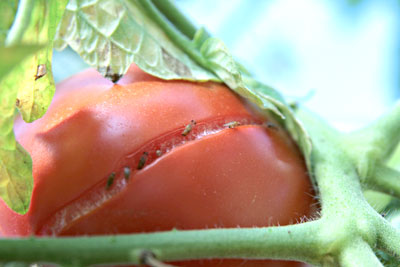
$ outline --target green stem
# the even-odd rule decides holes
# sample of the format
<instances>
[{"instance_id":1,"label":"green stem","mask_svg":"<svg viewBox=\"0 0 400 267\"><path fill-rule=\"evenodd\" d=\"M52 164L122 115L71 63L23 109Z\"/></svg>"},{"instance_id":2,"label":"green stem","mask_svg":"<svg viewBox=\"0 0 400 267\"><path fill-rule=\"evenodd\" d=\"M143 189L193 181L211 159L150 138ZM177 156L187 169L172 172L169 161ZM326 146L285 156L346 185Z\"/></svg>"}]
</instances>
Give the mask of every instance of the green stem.
<instances>
[{"instance_id":1,"label":"green stem","mask_svg":"<svg viewBox=\"0 0 400 267\"><path fill-rule=\"evenodd\" d=\"M197 49L195 44L189 39L179 31L169 22L164 14L160 12L154 4L149 0L141 0L139 3L142 5L145 11L160 27L175 44L182 50L192 59L196 62L202 67L214 73L214 70L210 67L208 63ZM172 11L179 13L179 9L170 10L169 16L184 16L180 15L172 14Z\"/></svg>"},{"instance_id":2,"label":"green stem","mask_svg":"<svg viewBox=\"0 0 400 267\"><path fill-rule=\"evenodd\" d=\"M400 230L395 228L386 219L382 218L381 217L379 224L377 224L378 231L377 248L381 249L383 251L392 255L395 255L398 259L400 256Z\"/></svg>"},{"instance_id":3,"label":"green stem","mask_svg":"<svg viewBox=\"0 0 400 267\"><path fill-rule=\"evenodd\" d=\"M398 102L393 109L365 128L346 135L343 140L344 147L354 162L361 179L365 179L374 168L374 164L377 162L385 162L391 155L394 150L400 142L400 102Z\"/></svg>"},{"instance_id":4,"label":"green stem","mask_svg":"<svg viewBox=\"0 0 400 267\"><path fill-rule=\"evenodd\" d=\"M10 46L18 44L22 39L25 32L30 22L31 18L31 14L34 4L34 0L20 0L15 18L5 41L6 46Z\"/></svg>"},{"instance_id":5,"label":"green stem","mask_svg":"<svg viewBox=\"0 0 400 267\"><path fill-rule=\"evenodd\" d=\"M353 209L360 210L360 202L366 204L360 183L352 161L348 156L341 148L341 134L311 113L300 109L298 114L301 120L305 125L308 132L311 138L313 147L312 152L313 171L313 176L318 186L321 197L322 211L322 216L327 215L338 216L338 207L340 207L340 212L352 217Z\"/></svg>"},{"instance_id":6,"label":"green stem","mask_svg":"<svg viewBox=\"0 0 400 267\"><path fill-rule=\"evenodd\" d=\"M365 180L366 185L371 189L377 191L391 195L400 198L400 172L396 170L381 164L376 164L372 170L368 174Z\"/></svg>"},{"instance_id":7,"label":"green stem","mask_svg":"<svg viewBox=\"0 0 400 267\"><path fill-rule=\"evenodd\" d=\"M308 112L302 110L299 115L306 127L311 138L313 147L312 154L312 172L319 189L322 209L321 213L322 215L321 219L324 223L319 234L322 239L326 241L326 250L327 254L338 255L342 253L344 258L338 260L346 260L348 257L344 249L355 240L360 239L366 244L353 245L364 247L368 245L371 249L376 243L377 237L377 222L381 220L381 216L368 204L364 197L359 176L354 167L354 163L341 143L342 137L337 131L331 128L324 122ZM349 252L357 249L349 247Z\"/></svg>"},{"instance_id":8,"label":"green stem","mask_svg":"<svg viewBox=\"0 0 400 267\"><path fill-rule=\"evenodd\" d=\"M366 242L359 238L360 239L353 240L347 245L339 256L339 260L340 266L347 267L356 267L360 266L367 267L376 267L383 266L371 248Z\"/></svg>"},{"instance_id":9,"label":"green stem","mask_svg":"<svg viewBox=\"0 0 400 267\"><path fill-rule=\"evenodd\" d=\"M197 30L196 28L190 20L182 13L180 11L171 1L172 0L151 0L153 3L157 8L176 28L190 39L194 39L193 38Z\"/></svg>"},{"instance_id":10,"label":"green stem","mask_svg":"<svg viewBox=\"0 0 400 267\"><path fill-rule=\"evenodd\" d=\"M375 155L377 160L381 160L388 157L393 151L400 142L400 100L389 112L380 117L377 121L361 131L357 134L369 136L369 140L368 145L379 148L380 152L378 155Z\"/></svg>"},{"instance_id":11,"label":"green stem","mask_svg":"<svg viewBox=\"0 0 400 267\"><path fill-rule=\"evenodd\" d=\"M144 234L92 237L56 238L0 239L0 258L3 262L14 261L36 262L41 261L69 264L80 264L85 265L103 263L128 263L139 264L142 259L143 251L151 251L157 259L164 262L180 260L212 258L283 259L304 261L315 264L320 257L318 253L319 249L314 231L318 231L319 220L307 223L280 227L200 230L163 232Z\"/></svg>"}]
</instances>

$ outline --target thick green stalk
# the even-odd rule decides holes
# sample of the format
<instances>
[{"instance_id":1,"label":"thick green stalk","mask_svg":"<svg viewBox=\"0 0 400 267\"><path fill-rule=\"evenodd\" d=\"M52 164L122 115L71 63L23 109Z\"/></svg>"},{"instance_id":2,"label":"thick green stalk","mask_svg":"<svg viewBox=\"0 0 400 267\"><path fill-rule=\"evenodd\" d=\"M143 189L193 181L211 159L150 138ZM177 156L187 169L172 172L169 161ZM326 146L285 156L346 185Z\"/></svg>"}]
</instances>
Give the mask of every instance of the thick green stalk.
<instances>
[{"instance_id":1,"label":"thick green stalk","mask_svg":"<svg viewBox=\"0 0 400 267\"><path fill-rule=\"evenodd\" d=\"M369 145L377 150L377 154L373 156L378 160L382 160L390 156L393 151L400 142L400 100L392 109L366 128L359 131L355 133L356 137L366 136L368 142L363 145Z\"/></svg>"},{"instance_id":2,"label":"thick green stalk","mask_svg":"<svg viewBox=\"0 0 400 267\"><path fill-rule=\"evenodd\" d=\"M306 111L302 111L298 113L308 132L311 138L313 147L312 154L313 175L318 187L321 197L322 203L322 215L329 214L333 214L337 215L339 206L341 213L353 213L353 208L358 208L360 201L364 201L364 199L360 183L352 161L341 147L341 134L321 120L315 117L315 115Z\"/></svg>"},{"instance_id":3,"label":"thick green stalk","mask_svg":"<svg viewBox=\"0 0 400 267\"><path fill-rule=\"evenodd\" d=\"M377 233L377 248L378 248L392 255L394 255L398 258L400 258L400 230L395 228L387 221L385 219L381 218L380 222L377 225L378 230Z\"/></svg>"},{"instance_id":4,"label":"thick green stalk","mask_svg":"<svg viewBox=\"0 0 400 267\"><path fill-rule=\"evenodd\" d=\"M359 246L363 247L367 246L353 243L360 239L371 247L374 247L377 241L377 223L381 218L379 214L374 211L364 198L360 180L352 159L342 145L342 136L335 130L326 125L322 120L316 119L315 115L303 111L299 114L311 137L313 146L312 157L312 166L314 178L318 186L322 208L321 215L322 225L320 235L322 240L326 241L324 250L327 255L334 255L340 261L345 260L349 257L345 250L353 251L348 253L354 253L353 246Z\"/></svg>"},{"instance_id":5,"label":"thick green stalk","mask_svg":"<svg viewBox=\"0 0 400 267\"><path fill-rule=\"evenodd\" d=\"M345 267L357 267L361 266L366 267L376 267L383 266L371 248L366 242L359 238L358 239L352 240L352 242L348 244L348 246L344 248L343 252L340 254L339 259L340 266Z\"/></svg>"},{"instance_id":6,"label":"thick green stalk","mask_svg":"<svg viewBox=\"0 0 400 267\"><path fill-rule=\"evenodd\" d=\"M20 0L18 6L17 12L13 23L6 38L5 42L6 46L10 46L18 44L21 41L24 34L30 22L31 17L31 13L33 9L34 4L34 0Z\"/></svg>"},{"instance_id":7,"label":"thick green stalk","mask_svg":"<svg viewBox=\"0 0 400 267\"><path fill-rule=\"evenodd\" d=\"M202 67L214 73L214 71L209 65L201 54L197 49L195 44L185 35L178 31L176 27L167 20L165 15L158 10L156 6L149 0L142 0L138 2L143 6L145 11L160 27L174 43L192 59ZM173 11L177 13L177 14L181 12L177 9L174 9ZM169 16L173 16L175 14L169 13ZM179 17L184 15L175 15ZM169 12L173 12L171 8Z\"/></svg>"},{"instance_id":8,"label":"thick green stalk","mask_svg":"<svg viewBox=\"0 0 400 267\"><path fill-rule=\"evenodd\" d=\"M400 172L388 167L381 164L376 164L373 169L368 175L365 180L366 185L370 187L371 189L394 196L400 198Z\"/></svg>"},{"instance_id":9,"label":"thick green stalk","mask_svg":"<svg viewBox=\"0 0 400 267\"><path fill-rule=\"evenodd\" d=\"M12 261L36 262L41 261L60 263L85 265L101 263L127 263L140 264L142 251L151 251L159 261L168 261L207 258L237 258L260 259L270 258L275 259L289 259L305 261L316 264L320 258L318 241L315 233L319 226L319 222L315 221L302 224L281 227L201 230L164 232L144 234L92 237L58 238L0 239L0 259L5 262Z\"/></svg>"},{"instance_id":10,"label":"thick green stalk","mask_svg":"<svg viewBox=\"0 0 400 267\"><path fill-rule=\"evenodd\" d=\"M363 129L353 132L344 136L343 141L343 148L347 150L348 155L350 156L354 163L360 176L361 180L365 179L374 173L375 164L388 160L394 150L400 142L400 101L392 109L377 120Z\"/></svg>"},{"instance_id":11,"label":"thick green stalk","mask_svg":"<svg viewBox=\"0 0 400 267\"><path fill-rule=\"evenodd\" d=\"M182 13L180 11L171 1L172 0L151 0L153 3L162 14L181 32L189 39L193 39L194 36L197 30L196 28L190 20Z\"/></svg>"}]
</instances>

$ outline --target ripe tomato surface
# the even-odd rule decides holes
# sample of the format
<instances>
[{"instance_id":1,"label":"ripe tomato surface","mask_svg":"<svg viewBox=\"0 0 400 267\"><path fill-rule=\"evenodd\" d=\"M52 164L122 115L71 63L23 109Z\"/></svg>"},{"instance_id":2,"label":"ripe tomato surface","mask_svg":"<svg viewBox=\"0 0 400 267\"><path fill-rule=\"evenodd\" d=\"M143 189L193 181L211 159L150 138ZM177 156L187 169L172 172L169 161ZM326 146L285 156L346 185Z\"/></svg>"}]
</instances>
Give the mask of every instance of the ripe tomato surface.
<instances>
[{"instance_id":1,"label":"ripe tomato surface","mask_svg":"<svg viewBox=\"0 0 400 267\"><path fill-rule=\"evenodd\" d=\"M304 162L295 144L278 124L267 120L226 87L216 83L193 83L182 81L165 81L151 76L132 66L127 74L115 85L103 78L94 70L85 71L59 84L51 106L43 118L29 124L17 119L14 129L17 139L32 156L33 164L34 190L29 211L26 215L19 215L10 210L4 203L0 202L0 228L3 236L51 235L62 236L110 234L161 231L175 229L195 229L225 227L248 227L293 224L312 214L314 201ZM190 266L203 263L208 266L234 266L244 264L241 260L208 261L190 262ZM297 264L286 262L248 261L246 266L283 266Z\"/></svg>"}]
</instances>

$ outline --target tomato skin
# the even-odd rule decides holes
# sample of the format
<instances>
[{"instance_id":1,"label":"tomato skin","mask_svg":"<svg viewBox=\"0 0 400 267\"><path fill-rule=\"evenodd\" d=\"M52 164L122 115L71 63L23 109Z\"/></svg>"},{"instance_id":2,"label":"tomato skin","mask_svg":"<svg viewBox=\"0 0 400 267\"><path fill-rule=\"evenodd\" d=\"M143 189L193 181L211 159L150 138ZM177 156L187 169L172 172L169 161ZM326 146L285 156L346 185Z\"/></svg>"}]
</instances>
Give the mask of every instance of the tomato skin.
<instances>
[{"instance_id":1,"label":"tomato skin","mask_svg":"<svg viewBox=\"0 0 400 267\"><path fill-rule=\"evenodd\" d=\"M309 208L309 203L302 201L305 193L309 188L299 179L293 179L293 173L301 170L291 167L297 158L289 157L282 159L281 142L274 137L265 134L265 129L259 126L246 126L238 129L228 129L176 148L173 153L169 153L135 175L124 190L98 209L81 218L60 233L64 235L103 234L106 228L109 233L123 233L160 230L181 229L192 229L222 227L247 227L294 223L299 214L306 214ZM266 170L277 179L264 179ZM266 167L264 162L273 163ZM252 176L243 176L251 172ZM226 155L231 155L228 161ZM134 221L134 225L127 223Z\"/></svg>"},{"instance_id":2,"label":"tomato skin","mask_svg":"<svg viewBox=\"0 0 400 267\"><path fill-rule=\"evenodd\" d=\"M163 81L146 74L133 65L127 75L115 86L91 69L58 85L56 95L49 110L44 117L31 124L18 120L14 128L17 139L32 156L33 162L34 189L29 212L23 216L16 214L0 202L0 228L5 236L106 234L160 231L174 229L195 229L221 227L246 227L296 223L304 216L311 216L313 202L312 191L302 157L284 131L279 128L270 129L259 124L262 119L245 105L242 100L225 87L214 83L192 83L180 81ZM195 130L200 125L214 130L216 124L222 125L229 118L241 118L252 123L231 129L225 128L199 138L171 147L171 151L145 164L143 169L137 170L138 158L134 156L153 143L183 138L180 133L191 120L196 120ZM112 172L116 173L116 179L109 189L106 185L108 178ZM128 181L121 176L123 169L128 166L131 171ZM238 261L223 261L224 266L234 266Z\"/></svg>"}]
</instances>

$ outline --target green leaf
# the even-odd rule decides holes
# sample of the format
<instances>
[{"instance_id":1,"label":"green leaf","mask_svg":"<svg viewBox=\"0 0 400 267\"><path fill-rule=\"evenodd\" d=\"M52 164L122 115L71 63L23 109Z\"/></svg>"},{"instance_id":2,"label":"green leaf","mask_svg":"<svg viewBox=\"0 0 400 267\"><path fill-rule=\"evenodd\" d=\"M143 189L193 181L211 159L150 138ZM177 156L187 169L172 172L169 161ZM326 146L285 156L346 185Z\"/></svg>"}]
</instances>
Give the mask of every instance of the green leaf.
<instances>
[{"instance_id":1,"label":"green leaf","mask_svg":"<svg viewBox=\"0 0 400 267\"><path fill-rule=\"evenodd\" d=\"M152 75L167 79L183 79L196 81L219 80L209 71L201 67L177 46L171 40L158 25L151 16L147 15L139 1L117 0L113 1L107 0L74 0L68 4L57 34L57 48L61 49L68 45L77 52L90 65L98 69L102 75L116 82L125 72L133 61L141 68Z\"/></svg>"},{"instance_id":2,"label":"green leaf","mask_svg":"<svg viewBox=\"0 0 400 267\"><path fill-rule=\"evenodd\" d=\"M0 148L0 195L6 204L17 213L24 214L28 211L33 184L32 173L32 162L28 153L16 142L14 148L8 149Z\"/></svg>"},{"instance_id":3,"label":"green leaf","mask_svg":"<svg viewBox=\"0 0 400 267\"><path fill-rule=\"evenodd\" d=\"M7 205L17 212L22 214L26 212L29 206L30 199L32 188L32 163L29 155L15 140L13 129L13 124L15 116L15 104L18 87L13 86L6 86L5 81L7 77L0 83L2 89L0 91L0 195ZM0 80L21 61L27 56L39 50L42 46L15 46L13 47L6 47L0 48L0 55L3 60L0 66ZM8 76L12 75L11 72Z\"/></svg>"},{"instance_id":4,"label":"green leaf","mask_svg":"<svg viewBox=\"0 0 400 267\"><path fill-rule=\"evenodd\" d=\"M6 203L16 211L20 213L25 213L29 205L30 197L30 193L32 189L31 160L29 156L20 145L15 142L13 131L13 125L15 108L16 90L6 90L9 88L3 88L0 92L1 105L0 106L0 195ZM0 66L0 80L4 76L27 56L38 50L41 46L16 46L12 47L4 47L0 48L0 58L2 58L2 63ZM24 192L28 192L27 196Z\"/></svg>"},{"instance_id":5,"label":"green leaf","mask_svg":"<svg viewBox=\"0 0 400 267\"><path fill-rule=\"evenodd\" d=\"M305 127L301 121L296 117L292 109L288 105L283 102L281 102L274 98L261 94L261 97L265 97L267 99L277 107L284 117L283 123L293 139L294 139L302 152L306 162L309 171L311 169L311 158L312 144L310 136L307 132Z\"/></svg>"},{"instance_id":6,"label":"green leaf","mask_svg":"<svg viewBox=\"0 0 400 267\"><path fill-rule=\"evenodd\" d=\"M15 102L17 91L4 87L2 82L0 93L1 104L0 107L0 195L7 205L15 211L19 213L25 213L29 207L29 203L32 190L32 163L29 156L18 143L16 143L13 131L13 125L15 114Z\"/></svg>"},{"instance_id":7,"label":"green leaf","mask_svg":"<svg viewBox=\"0 0 400 267\"><path fill-rule=\"evenodd\" d=\"M7 205L17 213L24 214L28 211L33 186L31 158L21 145L16 142L13 127L17 106L24 120L30 122L41 117L45 112L50 103L54 93L54 83L51 72L52 41L54 37L57 25L67 1L37 0L34 4L29 25L22 38L22 42L28 45L16 45L0 49L2 61L0 65L0 164L0 195ZM38 76L38 69L42 70Z\"/></svg>"}]
</instances>

